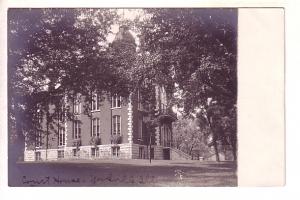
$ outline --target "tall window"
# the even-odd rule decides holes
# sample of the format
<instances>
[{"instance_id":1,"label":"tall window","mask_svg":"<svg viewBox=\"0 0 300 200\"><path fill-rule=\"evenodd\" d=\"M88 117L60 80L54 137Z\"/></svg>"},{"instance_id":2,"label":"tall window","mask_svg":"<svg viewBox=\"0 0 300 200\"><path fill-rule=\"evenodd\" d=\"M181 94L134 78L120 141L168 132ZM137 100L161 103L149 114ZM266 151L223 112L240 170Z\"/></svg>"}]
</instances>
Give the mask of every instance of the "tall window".
<instances>
[{"instance_id":1,"label":"tall window","mask_svg":"<svg viewBox=\"0 0 300 200\"><path fill-rule=\"evenodd\" d=\"M77 94L74 101L74 106L73 104L74 108L72 109L74 109L74 113L76 114L80 114L81 112L81 95L79 94Z\"/></svg>"},{"instance_id":2,"label":"tall window","mask_svg":"<svg viewBox=\"0 0 300 200\"><path fill-rule=\"evenodd\" d=\"M167 104L167 100L166 91L164 87L162 86L160 90L161 93L159 94L161 95L160 98L162 104L166 105Z\"/></svg>"},{"instance_id":3,"label":"tall window","mask_svg":"<svg viewBox=\"0 0 300 200\"><path fill-rule=\"evenodd\" d=\"M100 119L98 118L94 118L92 121L92 136L99 136L100 134Z\"/></svg>"},{"instance_id":4,"label":"tall window","mask_svg":"<svg viewBox=\"0 0 300 200\"><path fill-rule=\"evenodd\" d=\"M141 110L142 110L143 106L142 108L142 102L141 93L139 89L138 92L138 109Z\"/></svg>"},{"instance_id":5,"label":"tall window","mask_svg":"<svg viewBox=\"0 0 300 200\"><path fill-rule=\"evenodd\" d=\"M115 95L113 96L112 97L112 108L121 108L121 96Z\"/></svg>"},{"instance_id":6,"label":"tall window","mask_svg":"<svg viewBox=\"0 0 300 200\"><path fill-rule=\"evenodd\" d=\"M42 131L38 131L40 130L36 131L36 141L35 139L36 148L38 148L42 146Z\"/></svg>"},{"instance_id":7,"label":"tall window","mask_svg":"<svg viewBox=\"0 0 300 200\"><path fill-rule=\"evenodd\" d=\"M143 135L142 130L143 132L143 121L144 120L140 119L138 121L138 126L139 130L138 135L139 133L139 138L142 139Z\"/></svg>"},{"instance_id":8,"label":"tall window","mask_svg":"<svg viewBox=\"0 0 300 200\"><path fill-rule=\"evenodd\" d=\"M64 127L60 127L59 129L58 138L58 145L60 146L64 146L65 144L65 128Z\"/></svg>"},{"instance_id":9,"label":"tall window","mask_svg":"<svg viewBox=\"0 0 300 200\"><path fill-rule=\"evenodd\" d=\"M120 135L121 133L121 117L119 115L115 115L114 117L113 115L113 135Z\"/></svg>"},{"instance_id":10,"label":"tall window","mask_svg":"<svg viewBox=\"0 0 300 200\"><path fill-rule=\"evenodd\" d=\"M139 158L142 159L145 157L144 154L144 148L143 147L139 147Z\"/></svg>"},{"instance_id":11,"label":"tall window","mask_svg":"<svg viewBox=\"0 0 300 200\"><path fill-rule=\"evenodd\" d=\"M39 109L37 112L38 123L40 126L43 121L43 115L41 111Z\"/></svg>"},{"instance_id":12,"label":"tall window","mask_svg":"<svg viewBox=\"0 0 300 200\"><path fill-rule=\"evenodd\" d=\"M40 129L41 125L42 127L43 116L41 112L40 111L39 109L37 112L38 127L39 126L37 131L36 129L36 133L35 144L37 148L38 148L42 146L42 131Z\"/></svg>"},{"instance_id":13,"label":"tall window","mask_svg":"<svg viewBox=\"0 0 300 200\"><path fill-rule=\"evenodd\" d=\"M96 93L97 94L93 94L92 107L92 111L99 111L100 109L100 95Z\"/></svg>"},{"instance_id":14,"label":"tall window","mask_svg":"<svg viewBox=\"0 0 300 200\"><path fill-rule=\"evenodd\" d=\"M79 120L77 120L73 122L73 139L77 139L81 138L81 125Z\"/></svg>"},{"instance_id":15,"label":"tall window","mask_svg":"<svg viewBox=\"0 0 300 200\"><path fill-rule=\"evenodd\" d=\"M59 110L58 115L59 122L65 122L65 113L66 115L64 107L62 106L63 107Z\"/></svg>"}]
</instances>

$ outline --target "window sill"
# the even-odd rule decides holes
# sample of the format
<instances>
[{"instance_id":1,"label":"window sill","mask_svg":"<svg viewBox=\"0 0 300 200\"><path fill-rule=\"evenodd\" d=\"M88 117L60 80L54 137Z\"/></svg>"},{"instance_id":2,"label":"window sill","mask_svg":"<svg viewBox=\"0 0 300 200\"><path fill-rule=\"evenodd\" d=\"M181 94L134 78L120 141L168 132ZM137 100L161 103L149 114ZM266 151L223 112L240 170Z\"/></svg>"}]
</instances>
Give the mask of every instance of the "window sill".
<instances>
[{"instance_id":1,"label":"window sill","mask_svg":"<svg viewBox=\"0 0 300 200\"><path fill-rule=\"evenodd\" d=\"M115 109L121 109L123 107L115 107L111 108L112 110Z\"/></svg>"},{"instance_id":2,"label":"window sill","mask_svg":"<svg viewBox=\"0 0 300 200\"><path fill-rule=\"evenodd\" d=\"M91 110L91 113L100 112L100 110Z\"/></svg>"}]
</instances>

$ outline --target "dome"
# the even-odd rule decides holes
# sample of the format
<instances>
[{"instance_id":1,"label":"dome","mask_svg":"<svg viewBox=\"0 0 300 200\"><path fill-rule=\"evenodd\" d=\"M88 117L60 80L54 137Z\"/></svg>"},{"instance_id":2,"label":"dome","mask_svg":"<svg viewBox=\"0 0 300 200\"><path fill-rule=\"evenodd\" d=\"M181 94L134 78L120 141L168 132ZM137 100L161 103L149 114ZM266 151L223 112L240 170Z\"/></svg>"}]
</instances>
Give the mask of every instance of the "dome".
<instances>
[{"instance_id":1,"label":"dome","mask_svg":"<svg viewBox=\"0 0 300 200\"><path fill-rule=\"evenodd\" d=\"M115 40L114 38L113 44L116 43L127 43L127 45L132 45L136 46L135 39L131 33L130 34L129 27L126 25L121 25L119 29L119 31L116 35Z\"/></svg>"}]
</instances>

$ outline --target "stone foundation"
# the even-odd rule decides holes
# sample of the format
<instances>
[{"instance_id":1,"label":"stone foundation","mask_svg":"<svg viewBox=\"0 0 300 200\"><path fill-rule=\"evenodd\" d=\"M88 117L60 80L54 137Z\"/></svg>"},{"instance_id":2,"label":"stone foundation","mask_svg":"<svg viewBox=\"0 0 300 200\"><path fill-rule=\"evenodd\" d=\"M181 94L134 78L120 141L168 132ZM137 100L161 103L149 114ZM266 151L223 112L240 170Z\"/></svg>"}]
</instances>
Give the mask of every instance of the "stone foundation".
<instances>
[{"instance_id":1,"label":"stone foundation","mask_svg":"<svg viewBox=\"0 0 300 200\"><path fill-rule=\"evenodd\" d=\"M162 160L163 158L163 147L161 146L153 146L154 148L154 159L157 160Z\"/></svg>"},{"instance_id":2,"label":"stone foundation","mask_svg":"<svg viewBox=\"0 0 300 200\"><path fill-rule=\"evenodd\" d=\"M35 161L35 151L31 150L28 150L24 151L24 161Z\"/></svg>"},{"instance_id":3,"label":"stone foundation","mask_svg":"<svg viewBox=\"0 0 300 200\"><path fill-rule=\"evenodd\" d=\"M48 160L49 161L67 159L149 159L149 148L145 145L132 144L128 143L120 144L115 145L111 144L103 145L98 145L95 151L93 156L92 150L96 146L81 146L77 149L74 147L63 147L56 149L48 149L46 154L46 149L26 150L24 152L24 161L35 161L39 160L44 161ZM163 147L155 145L151 147L154 148L154 159L163 159ZM113 155L113 148L118 148L118 155ZM140 147L144 148L142 152L142 157L140 157ZM35 154L39 154L38 156Z\"/></svg>"},{"instance_id":4,"label":"stone foundation","mask_svg":"<svg viewBox=\"0 0 300 200\"><path fill-rule=\"evenodd\" d=\"M45 160L49 160L49 161L53 160L57 160L57 149L49 149L48 148L47 153L45 149L38 149L34 150L28 150L24 152L24 161L36 161L36 154L39 153L40 155L40 159L41 161Z\"/></svg>"}]
</instances>

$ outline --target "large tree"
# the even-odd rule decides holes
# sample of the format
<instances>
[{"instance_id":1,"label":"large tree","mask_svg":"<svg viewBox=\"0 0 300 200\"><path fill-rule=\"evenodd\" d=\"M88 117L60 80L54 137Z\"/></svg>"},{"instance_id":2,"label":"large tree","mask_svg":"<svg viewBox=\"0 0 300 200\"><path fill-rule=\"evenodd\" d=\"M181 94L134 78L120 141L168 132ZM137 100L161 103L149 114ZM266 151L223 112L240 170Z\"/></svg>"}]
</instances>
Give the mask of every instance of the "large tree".
<instances>
[{"instance_id":1,"label":"large tree","mask_svg":"<svg viewBox=\"0 0 300 200\"><path fill-rule=\"evenodd\" d=\"M135 49L134 45L127 49L129 42L131 46L133 41L130 36L119 42L116 42L110 46L107 42L107 36L111 27L118 17L114 10L102 9L11 9L8 13L8 58L9 124L12 132L23 133L32 129L38 117L37 109L50 118L57 116L47 113L49 104L54 104L60 107L62 96L66 95L72 100L74 93L79 92L85 96L87 101L92 101L91 92L96 90L99 94L110 93L121 93L126 96L138 89L143 93L145 104L152 104L151 110L153 111L155 102L154 85L164 85L172 103L179 103L186 113L194 113L198 111L197 115L203 125L209 128L218 159L218 143L230 143L236 153L236 98L237 94L236 59L236 10L232 9L145 9L143 19L131 24L139 34L140 44L135 55L131 54ZM173 98L174 92L180 93L180 99Z\"/></svg>"},{"instance_id":2,"label":"large tree","mask_svg":"<svg viewBox=\"0 0 300 200\"><path fill-rule=\"evenodd\" d=\"M47 116L47 123L52 122L54 118L58 116L56 113L61 107L62 101L62 97L66 96L72 99L75 93L79 92L87 97L91 97L91 91L96 91L102 95L110 89L118 88L110 86L122 85L122 77L117 70L113 70L111 55L108 49L107 38L111 28L118 18L115 10L103 9L10 9L8 12L8 80L9 118L10 136L21 135L25 133L29 134L38 127L36 122L40 114ZM55 105L56 110L51 114L49 111L49 104ZM86 98L87 101L91 101L91 98Z\"/></svg>"},{"instance_id":3,"label":"large tree","mask_svg":"<svg viewBox=\"0 0 300 200\"><path fill-rule=\"evenodd\" d=\"M219 160L218 151L218 144L225 144L230 138L229 143L232 147L234 156L236 159L236 110L237 88L237 71L236 67L237 47L237 13L236 9L147 9L148 18L144 22L142 26L143 46L144 51L160 55L156 65L162 69L161 71L172 75L172 81L165 79L167 84L176 84L177 93L180 93L180 97L177 102L180 103L186 113L193 113L198 112L197 116L202 119L205 118L205 126L210 127L210 136L212 136L217 160Z\"/></svg>"}]
</instances>

